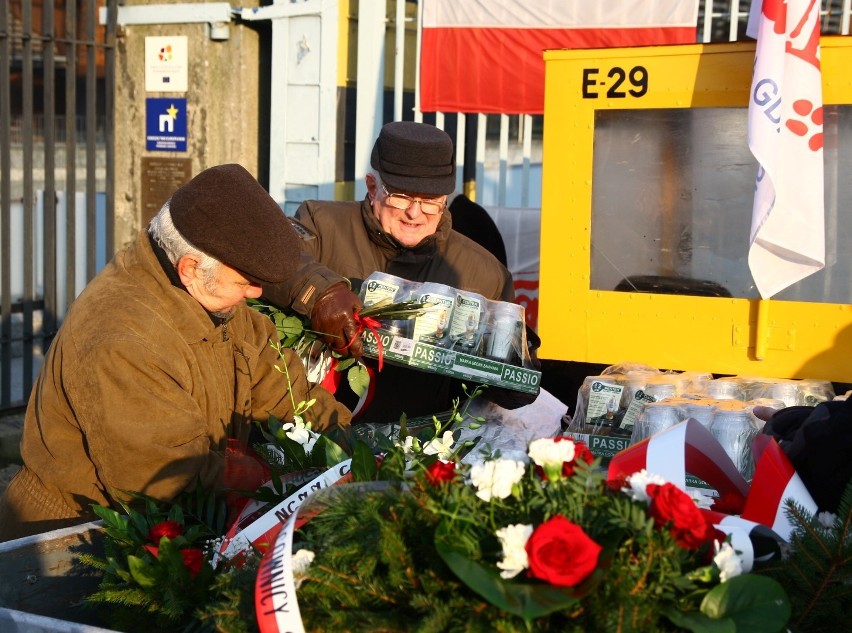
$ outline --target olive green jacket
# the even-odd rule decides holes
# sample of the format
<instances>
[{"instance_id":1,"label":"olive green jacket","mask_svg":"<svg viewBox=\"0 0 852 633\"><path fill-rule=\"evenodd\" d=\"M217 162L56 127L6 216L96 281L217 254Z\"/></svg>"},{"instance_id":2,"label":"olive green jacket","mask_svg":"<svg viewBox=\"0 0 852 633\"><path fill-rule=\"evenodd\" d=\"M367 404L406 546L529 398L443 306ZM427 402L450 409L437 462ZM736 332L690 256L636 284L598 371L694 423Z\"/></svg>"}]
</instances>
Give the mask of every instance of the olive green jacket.
<instances>
[{"instance_id":1,"label":"olive green jacket","mask_svg":"<svg viewBox=\"0 0 852 633\"><path fill-rule=\"evenodd\" d=\"M107 504L122 491L135 491L166 500L195 485L198 477L205 487L221 482L223 458L229 438L246 439L250 420L266 420L271 412L281 419L291 419L293 404L309 398L303 363L287 349L285 355L292 392L286 376L275 366L285 366L269 342L278 338L272 321L241 303L226 324L214 319L177 283L173 272L161 264L146 232L142 232L134 243L120 253L86 288L72 305L48 353L29 401L21 444L24 467L11 482L0 505L0 539L42 531L91 518L90 504ZM318 400L308 413L315 431L349 423L350 412L318 386L309 393Z\"/></svg>"}]
</instances>

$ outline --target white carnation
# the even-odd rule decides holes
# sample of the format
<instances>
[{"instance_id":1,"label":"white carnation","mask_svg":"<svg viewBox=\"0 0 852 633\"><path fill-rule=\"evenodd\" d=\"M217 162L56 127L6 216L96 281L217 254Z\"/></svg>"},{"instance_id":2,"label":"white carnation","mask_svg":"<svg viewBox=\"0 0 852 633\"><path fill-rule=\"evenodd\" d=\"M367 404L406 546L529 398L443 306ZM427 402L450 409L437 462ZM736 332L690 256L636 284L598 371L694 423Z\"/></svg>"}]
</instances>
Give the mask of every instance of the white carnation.
<instances>
[{"instance_id":1,"label":"white carnation","mask_svg":"<svg viewBox=\"0 0 852 633\"><path fill-rule=\"evenodd\" d=\"M419 439L410 435L405 437L404 442L395 441L395 446L400 447L405 455L413 455L420 452L421 448Z\"/></svg>"},{"instance_id":2,"label":"white carnation","mask_svg":"<svg viewBox=\"0 0 852 633\"><path fill-rule=\"evenodd\" d=\"M293 553L291 560L291 563L295 586L298 589L302 582L309 568L315 557L315 553L313 551L305 549L301 549Z\"/></svg>"},{"instance_id":3,"label":"white carnation","mask_svg":"<svg viewBox=\"0 0 852 633\"><path fill-rule=\"evenodd\" d=\"M497 530L495 534L501 543L503 554L503 560L497 563L497 567L501 569L500 576L507 579L514 577L529 566L526 550L526 544L533 531L532 525L524 524L514 524Z\"/></svg>"},{"instance_id":4,"label":"white carnation","mask_svg":"<svg viewBox=\"0 0 852 633\"><path fill-rule=\"evenodd\" d=\"M837 515L828 511L824 511L819 513L818 513L816 517L819 524L826 528L833 528L837 519Z\"/></svg>"},{"instance_id":5,"label":"white carnation","mask_svg":"<svg viewBox=\"0 0 852 633\"><path fill-rule=\"evenodd\" d=\"M720 569L720 581L724 582L729 579L742 574L743 570L742 562L739 556L730 543L725 542L720 545L718 541L714 541L714 545L716 553L713 559L714 564Z\"/></svg>"},{"instance_id":6,"label":"white carnation","mask_svg":"<svg viewBox=\"0 0 852 633\"><path fill-rule=\"evenodd\" d=\"M621 490L629 495L634 501L646 503L650 500L647 493L647 486L650 484L664 485L666 482L662 476L655 474L648 473L644 468L627 478L626 481L629 486Z\"/></svg>"},{"instance_id":7,"label":"white carnation","mask_svg":"<svg viewBox=\"0 0 852 633\"><path fill-rule=\"evenodd\" d=\"M570 462L575 458L575 442L568 440L556 441L551 438L540 438L533 441L529 444L528 453L531 460L537 465L543 468L550 466L562 468L563 463Z\"/></svg>"},{"instance_id":8,"label":"white carnation","mask_svg":"<svg viewBox=\"0 0 852 633\"><path fill-rule=\"evenodd\" d=\"M473 465L470 472L470 481L477 489L476 495L484 501L490 501L492 497L504 499L511 495L513 486L519 482L525 473L525 464L520 461L504 459L498 459L489 461L479 462Z\"/></svg>"}]
</instances>

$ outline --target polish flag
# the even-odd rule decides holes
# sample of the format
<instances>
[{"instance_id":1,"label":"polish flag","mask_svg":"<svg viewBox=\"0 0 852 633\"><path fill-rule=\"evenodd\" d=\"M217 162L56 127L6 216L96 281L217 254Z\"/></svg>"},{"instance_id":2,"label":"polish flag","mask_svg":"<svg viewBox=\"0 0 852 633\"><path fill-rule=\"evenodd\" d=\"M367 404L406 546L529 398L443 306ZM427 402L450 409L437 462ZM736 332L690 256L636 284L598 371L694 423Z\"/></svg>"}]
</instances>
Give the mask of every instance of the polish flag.
<instances>
[{"instance_id":1,"label":"polish flag","mask_svg":"<svg viewBox=\"0 0 852 633\"><path fill-rule=\"evenodd\" d=\"M544 64L542 52L547 49L575 49L696 43L697 37L698 0L513 0L422 0L422 39L420 59L420 110L425 111L523 114L541 114L544 106Z\"/></svg>"},{"instance_id":2,"label":"polish flag","mask_svg":"<svg viewBox=\"0 0 852 633\"><path fill-rule=\"evenodd\" d=\"M820 3L815 0L763 0L762 4L756 0L751 9L748 34L757 39L748 118L748 144L759 164L754 197L748 263L758 291L762 298L768 298L825 267L823 133L823 116L819 37Z\"/></svg>"},{"instance_id":3,"label":"polish flag","mask_svg":"<svg viewBox=\"0 0 852 633\"><path fill-rule=\"evenodd\" d=\"M778 444L770 436L760 435L755 440L754 446L755 458L757 465L752 483L752 490L759 490L761 494L749 494L742 514L744 518L770 527L785 540L789 540L794 528L788 516L787 501L793 501L813 516L818 512L818 507L803 482Z\"/></svg>"}]
</instances>

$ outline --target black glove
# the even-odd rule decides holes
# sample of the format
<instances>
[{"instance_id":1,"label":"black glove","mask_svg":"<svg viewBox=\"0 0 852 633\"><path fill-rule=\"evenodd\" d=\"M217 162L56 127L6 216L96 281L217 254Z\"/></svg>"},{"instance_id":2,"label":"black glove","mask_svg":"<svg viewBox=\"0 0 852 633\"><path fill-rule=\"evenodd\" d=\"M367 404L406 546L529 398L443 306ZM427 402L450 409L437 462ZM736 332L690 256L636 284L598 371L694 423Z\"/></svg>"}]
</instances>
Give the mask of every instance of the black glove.
<instances>
[{"instance_id":1,"label":"black glove","mask_svg":"<svg viewBox=\"0 0 852 633\"><path fill-rule=\"evenodd\" d=\"M310 316L312 329L323 334L323 337L332 349L343 354L358 358L363 354L363 346L358 333L358 328L353 314L364 306L356 294L351 291L345 282L339 282L332 285L317 299Z\"/></svg>"},{"instance_id":2,"label":"black glove","mask_svg":"<svg viewBox=\"0 0 852 633\"><path fill-rule=\"evenodd\" d=\"M767 421L762 432L776 439L794 467L821 511L837 512L844 490L852 478L852 461L848 458L852 452L852 400L824 402L814 407L794 406L781 409Z\"/></svg>"},{"instance_id":3,"label":"black glove","mask_svg":"<svg viewBox=\"0 0 852 633\"><path fill-rule=\"evenodd\" d=\"M494 387L490 387L483 392L482 397L491 402L505 409L513 410L530 404L536 400L540 391L540 387L536 389L536 393L527 393L504 388ZM537 334L528 326L526 326L526 337L530 364L529 362L528 368L541 371L541 364L537 356L537 350L540 345L541 341Z\"/></svg>"}]
</instances>

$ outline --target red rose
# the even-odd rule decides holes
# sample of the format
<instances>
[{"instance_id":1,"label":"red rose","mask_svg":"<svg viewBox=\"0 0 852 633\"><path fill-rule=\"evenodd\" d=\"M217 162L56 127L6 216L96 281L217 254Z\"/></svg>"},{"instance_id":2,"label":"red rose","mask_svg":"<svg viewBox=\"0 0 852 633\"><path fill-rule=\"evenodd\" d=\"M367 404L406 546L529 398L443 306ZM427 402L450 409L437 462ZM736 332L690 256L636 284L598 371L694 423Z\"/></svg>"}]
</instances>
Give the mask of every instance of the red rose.
<instances>
[{"instance_id":1,"label":"red rose","mask_svg":"<svg viewBox=\"0 0 852 633\"><path fill-rule=\"evenodd\" d=\"M187 548L180 550L183 564L188 570L193 578L198 574L204 561L204 556L202 550L195 548ZM159 558L159 548L151 545L145 545L144 548L156 558Z\"/></svg>"},{"instance_id":2,"label":"red rose","mask_svg":"<svg viewBox=\"0 0 852 633\"><path fill-rule=\"evenodd\" d=\"M454 461L446 462L439 460L429 466L426 471L426 477L430 484L435 485L445 482L450 482L456 477L456 465Z\"/></svg>"},{"instance_id":3,"label":"red rose","mask_svg":"<svg viewBox=\"0 0 852 633\"><path fill-rule=\"evenodd\" d=\"M620 472L612 478L608 478L606 482L607 488L613 492L620 492L624 488L628 486L627 481L627 477L624 473Z\"/></svg>"},{"instance_id":4,"label":"red rose","mask_svg":"<svg viewBox=\"0 0 852 633\"><path fill-rule=\"evenodd\" d=\"M564 462L562 472L563 476L568 477L574 474L576 466L581 460L587 464L591 464L594 460L594 457L584 442L575 441L575 450L574 459L570 462Z\"/></svg>"},{"instance_id":5,"label":"red rose","mask_svg":"<svg viewBox=\"0 0 852 633\"><path fill-rule=\"evenodd\" d=\"M572 587L578 584L593 572L596 567L602 547L592 540L581 527L567 520L564 516L557 515L536 528L525 545L529 564L530 575L555 585Z\"/></svg>"},{"instance_id":6,"label":"red rose","mask_svg":"<svg viewBox=\"0 0 852 633\"><path fill-rule=\"evenodd\" d=\"M712 526L708 523L692 498L673 484L667 483L663 485L650 484L645 488L650 499L649 512L658 527L669 525L670 531L679 545L686 549L697 549L711 538L713 534Z\"/></svg>"},{"instance_id":7,"label":"red rose","mask_svg":"<svg viewBox=\"0 0 852 633\"><path fill-rule=\"evenodd\" d=\"M204 560L204 556L202 550L197 548L188 548L180 550L182 557L184 566L189 570L190 576L194 578L200 572Z\"/></svg>"},{"instance_id":8,"label":"red rose","mask_svg":"<svg viewBox=\"0 0 852 633\"><path fill-rule=\"evenodd\" d=\"M167 520L158 523L151 527L148 533L148 537L151 542L155 544L159 544L161 538L165 536L172 540L183 533L183 529L180 523L171 520Z\"/></svg>"}]
</instances>

